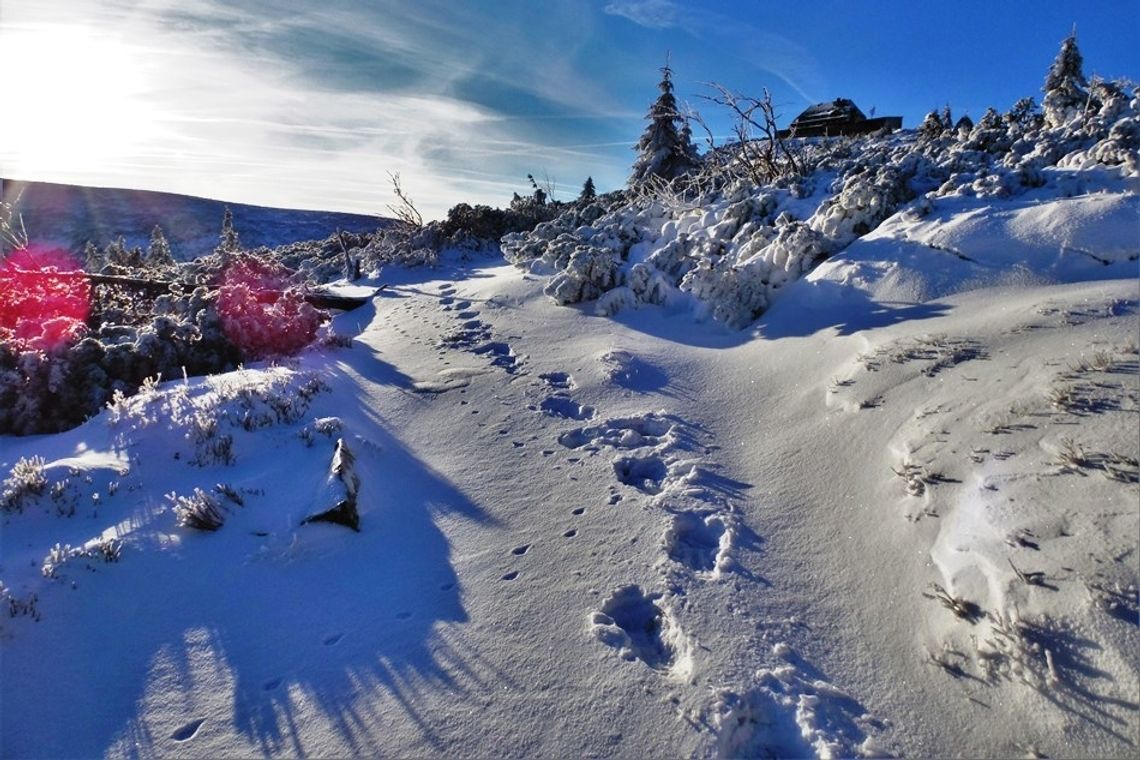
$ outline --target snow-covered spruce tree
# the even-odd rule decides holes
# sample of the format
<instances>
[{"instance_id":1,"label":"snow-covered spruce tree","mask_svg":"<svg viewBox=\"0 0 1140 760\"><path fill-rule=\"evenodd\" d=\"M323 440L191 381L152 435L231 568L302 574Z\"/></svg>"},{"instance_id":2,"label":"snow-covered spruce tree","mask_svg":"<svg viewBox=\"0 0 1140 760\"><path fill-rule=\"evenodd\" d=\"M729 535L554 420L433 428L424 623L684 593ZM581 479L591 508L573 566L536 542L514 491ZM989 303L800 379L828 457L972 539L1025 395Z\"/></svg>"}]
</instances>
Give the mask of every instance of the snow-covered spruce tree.
<instances>
[{"instance_id":1,"label":"snow-covered spruce tree","mask_svg":"<svg viewBox=\"0 0 1140 760\"><path fill-rule=\"evenodd\" d=\"M919 135L925 139L936 139L942 136L945 126L942 116L936 111L931 111L925 117L918 129Z\"/></svg>"},{"instance_id":2,"label":"snow-covered spruce tree","mask_svg":"<svg viewBox=\"0 0 1140 760\"><path fill-rule=\"evenodd\" d=\"M85 244L84 249L84 270L90 273L99 273L105 265L106 261L103 253L92 241L88 240Z\"/></svg>"},{"instance_id":3,"label":"snow-covered spruce tree","mask_svg":"<svg viewBox=\"0 0 1140 760\"><path fill-rule=\"evenodd\" d=\"M165 269L174 265L174 259L168 242L160 226L156 225L152 231L145 259L146 267L154 269Z\"/></svg>"},{"instance_id":4,"label":"snow-covered spruce tree","mask_svg":"<svg viewBox=\"0 0 1140 760\"><path fill-rule=\"evenodd\" d=\"M691 140L691 134L685 127L685 120L678 110L673 88L671 69L667 63L662 69L663 77L659 85L661 94L651 107L646 117L649 124L635 148L638 153L629 181L630 187L640 185L654 176L670 181L684 175L696 167L696 151Z\"/></svg>"},{"instance_id":5,"label":"snow-covered spruce tree","mask_svg":"<svg viewBox=\"0 0 1140 760\"><path fill-rule=\"evenodd\" d=\"M950 131L954 128L954 123L951 109L949 104L946 104L943 108L940 114L940 118L944 131Z\"/></svg>"},{"instance_id":6,"label":"snow-covered spruce tree","mask_svg":"<svg viewBox=\"0 0 1140 760\"><path fill-rule=\"evenodd\" d=\"M219 244L215 251L223 256L235 253L241 249L239 236L234 226L232 213L227 205L224 210L222 226L219 238Z\"/></svg>"},{"instance_id":7,"label":"snow-covered spruce tree","mask_svg":"<svg viewBox=\"0 0 1140 760\"><path fill-rule=\"evenodd\" d=\"M1061 48L1048 73L1043 88L1044 95L1043 104L1046 123L1051 127L1063 126L1082 114L1090 106L1089 95L1086 89L1087 81L1083 73L1083 58L1077 46L1075 29L1061 44Z\"/></svg>"},{"instance_id":8,"label":"snow-covered spruce tree","mask_svg":"<svg viewBox=\"0 0 1140 760\"><path fill-rule=\"evenodd\" d=\"M587 177L579 196L578 200L582 202L588 202L593 201L596 197L596 189L592 177Z\"/></svg>"},{"instance_id":9,"label":"snow-covered spruce tree","mask_svg":"<svg viewBox=\"0 0 1140 760\"><path fill-rule=\"evenodd\" d=\"M690 162L691 166L696 167L700 165L700 155L696 144L693 139L691 125L688 117L684 117L679 135L681 143Z\"/></svg>"},{"instance_id":10,"label":"snow-covered spruce tree","mask_svg":"<svg viewBox=\"0 0 1140 760\"><path fill-rule=\"evenodd\" d=\"M1038 109L1035 100L1031 97L1024 97L1015 102L1004 118L1009 125L1024 133L1038 129L1044 124L1044 118Z\"/></svg>"}]
</instances>

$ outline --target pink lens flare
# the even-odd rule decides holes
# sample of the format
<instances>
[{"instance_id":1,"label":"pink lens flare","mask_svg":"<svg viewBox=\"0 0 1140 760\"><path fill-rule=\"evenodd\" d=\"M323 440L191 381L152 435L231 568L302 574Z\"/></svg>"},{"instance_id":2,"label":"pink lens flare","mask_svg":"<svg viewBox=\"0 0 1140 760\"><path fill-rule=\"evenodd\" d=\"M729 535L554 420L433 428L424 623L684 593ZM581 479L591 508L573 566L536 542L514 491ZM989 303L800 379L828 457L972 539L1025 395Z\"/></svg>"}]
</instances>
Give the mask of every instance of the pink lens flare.
<instances>
[{"instance_id":1,"label":"pink lens flare","mask_svg":"<svg viewBox=\"0 0 1140 760\"><path fill-rule=\"evenodd\" d=\"M12 344L20 351L35 350L49 352L61 347L73 345L85 335L87 321L91 312L91 285L78 260L65 250L33 245L11 252L0 264L0 342Z\"/></svg>"},{"instance_id":2,"label":"pink lens flare","mask_svg":"<svg viewBox=\"0 0 1140 760\"><path fill-rule=\"evenodd\" d=\"M315 339L323 314L306 302L300 288L290 283L288 270L281 266L247 258L230 266L223 275L217 303L217 307L224 334L247 358L256 359L296 353Z\"/></svg>"}]
</instances>

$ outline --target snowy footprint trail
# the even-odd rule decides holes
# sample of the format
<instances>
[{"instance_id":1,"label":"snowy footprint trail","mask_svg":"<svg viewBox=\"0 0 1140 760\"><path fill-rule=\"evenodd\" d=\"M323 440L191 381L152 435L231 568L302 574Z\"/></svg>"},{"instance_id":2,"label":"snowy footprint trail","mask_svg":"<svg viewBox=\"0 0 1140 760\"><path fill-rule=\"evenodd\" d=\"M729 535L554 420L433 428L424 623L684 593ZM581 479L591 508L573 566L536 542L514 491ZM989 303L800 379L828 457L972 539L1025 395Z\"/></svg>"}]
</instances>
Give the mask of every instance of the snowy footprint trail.
<instances>
[{"instance_id":1,"label":"snowy footprint trail","mask_svg":"<svg viewBox=\"0 0 1140 760\"><path fill-rule=\"evenodd\" d=\"M716 755L722 727L716 713L728 684L736 684L757 639L753 620L734 611L746 608L740 589L764 586L761 580L741 570L736 555L758 551L759 539L743 519L738 504L749 497L749 485L727 476L717 460L715 435L687 417L693 404L671 382L659 359L673 349L671 342L626 329L586 329L597 320L553 307L532 281L502 267L457 282L417 285L419 296L393 308L408 312L406 333L366 332L361 339L411 378L457 369L494 354L479 347L500 344L525 360L469 376L463 387L437 388L417 399L376 388L371 400L385 417L391 416L426 459L501 523L495 526L455 523L445 527L458 558L457 569L474 629L488 616L502 633L513 632L565 652L553 662L532 651L517 652L499 665L523 683L556 679L528 697L562 714L567 707L551 697L577 704L603 682L608 697L597 702L591 722L615 727L606 737L587 736L571 725L562 725L554 746L614 754L677 753ZM543 495L537 502L519 492ZM472 573L484 580L463 583Z\"/></svg>"}]
</instances>

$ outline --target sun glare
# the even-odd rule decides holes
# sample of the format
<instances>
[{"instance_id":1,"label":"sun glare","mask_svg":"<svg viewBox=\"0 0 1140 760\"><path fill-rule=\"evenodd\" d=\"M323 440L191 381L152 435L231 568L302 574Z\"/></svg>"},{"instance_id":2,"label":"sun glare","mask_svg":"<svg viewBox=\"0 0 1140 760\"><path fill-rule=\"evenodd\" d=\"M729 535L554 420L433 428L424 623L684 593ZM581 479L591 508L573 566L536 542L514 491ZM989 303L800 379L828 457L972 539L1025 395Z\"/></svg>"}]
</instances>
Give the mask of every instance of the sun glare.
<instances>
[{"instance_id":1,"label":"sun glare","mask_svg":"<svg viewBox=\"0 0 1140 760\"><path fill-rule=\"evenodd\" d=\"M5 72L5 118L0 120L0 155L5 163L0 169L21 173L103 170L136 154L141 144L156 132L157 119L146 101L148 87L139 54L130 48L80 27L44 29L31 27L5 29L0 45L0 71Z\"/></svg>"}]
</instances>

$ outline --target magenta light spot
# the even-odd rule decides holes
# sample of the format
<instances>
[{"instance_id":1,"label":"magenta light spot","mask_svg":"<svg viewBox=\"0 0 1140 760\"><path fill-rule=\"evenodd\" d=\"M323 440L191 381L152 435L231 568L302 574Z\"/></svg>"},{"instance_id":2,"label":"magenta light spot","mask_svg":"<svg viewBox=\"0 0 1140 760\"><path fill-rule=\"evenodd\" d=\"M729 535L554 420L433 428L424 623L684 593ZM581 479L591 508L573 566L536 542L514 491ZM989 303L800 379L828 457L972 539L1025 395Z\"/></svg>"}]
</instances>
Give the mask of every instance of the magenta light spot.
<instances>
[{"instance_id":1,"label":"magenta light spot","mask_svg":"<svg viewBox=\"0 0 1140 760\"><path fill-rule=\"evenodd\" d=\"M295 353L314 340L323 314L306 302L300 288L290 283L287 269L280 266L246 258L230 266L223 275L217 306L225 335L246 357L254 359Z\"/></svg>"},{"instance_id":2,"label":"magenta light spot","mask_svg":"<svg viewBox=\"0 0 1140 760\"><path fill-rule=\"evenodd\" d=\"M32 350L51 351L62 346L70 346L83 337L91 308L91 285L79 263L66 251L34 245L12 252L0 264L0 342L8 343L23 351Z\"/></svg>"}]
</instances>

